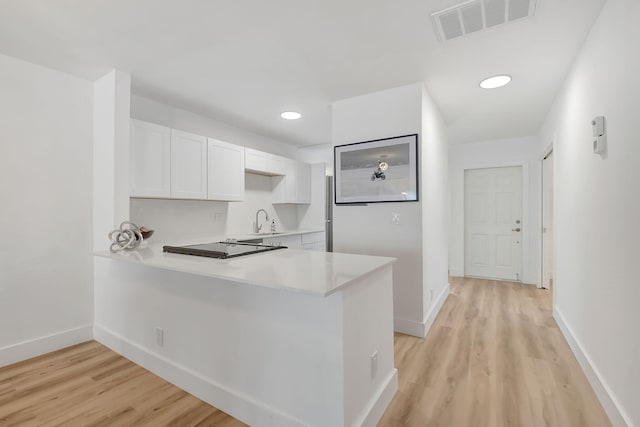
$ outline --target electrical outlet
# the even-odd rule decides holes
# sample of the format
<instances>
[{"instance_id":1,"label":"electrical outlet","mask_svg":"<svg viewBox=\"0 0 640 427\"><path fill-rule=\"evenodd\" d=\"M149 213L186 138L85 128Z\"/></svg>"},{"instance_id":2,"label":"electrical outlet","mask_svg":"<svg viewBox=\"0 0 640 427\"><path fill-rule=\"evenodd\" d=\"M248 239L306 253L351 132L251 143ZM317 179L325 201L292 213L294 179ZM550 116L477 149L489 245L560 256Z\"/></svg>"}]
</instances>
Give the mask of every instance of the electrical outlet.
<instances>
[{"instance_id":1,"label":"electrical outlet","mask_svg":"<svg viewBox=\"0 0 640 427\"><path fill-rule=\"evenodd\" d=\"M393 212L392 215L392 223L395 225L399 225L400 223L400 214L396 212Z\"/></svg>"},{"instance_id":2,"label":"electrical outlet","mask_svg":"<svg viewBox=\"0 0 640 427\"><path fill-rule=\"evenodd\" d=\"M370 359L370 371L371 377L372 379L376 377L378 368L378 354L377 350L371 354Z\"/></svg>"},{"instance_id":3,"label":"electrical outlet","mask_svg":"<svg viewBox=\"0 0 640 427\"><path fill-rule=\"evenodd\" d=\"M158 327L157 327L155 331L156 333L156 343L159 347L163 347L164 345L164 331L162 328Z\"/></svg>"},{"instance_id":4,"label":"electrical outlet","mask_svg":"<svg viewBox=\"0 0 640 427\"><path fill-rule=\"evenodd\" d=\"M434 298L434 294L433 289L430 289L430 299L432 302Z\"/></svg>"}]
</instances>

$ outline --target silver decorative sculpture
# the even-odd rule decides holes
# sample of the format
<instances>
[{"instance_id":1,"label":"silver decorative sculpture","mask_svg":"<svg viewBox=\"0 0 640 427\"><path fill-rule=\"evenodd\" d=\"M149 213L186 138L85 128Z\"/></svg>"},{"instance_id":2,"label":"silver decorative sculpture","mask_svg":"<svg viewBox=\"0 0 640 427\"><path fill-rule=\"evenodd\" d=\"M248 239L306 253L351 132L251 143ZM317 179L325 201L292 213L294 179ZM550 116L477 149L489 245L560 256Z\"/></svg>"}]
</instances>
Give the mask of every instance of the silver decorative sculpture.
<instances>
[{"instance_id":1,"label":"silver decorative sculpture","mask_svg":"<svg viewBox=\"0 0 640 427\"><path fill-rule=\"evenodd\" d=\"M138 247L143 241L143 235L140 227L129 221L125 221L120 224L120 228L112 231L109 234L109 240L111 241L110 250L112 252L117 252L123 250L129 250Z\"/></svg>"}]
</instances>

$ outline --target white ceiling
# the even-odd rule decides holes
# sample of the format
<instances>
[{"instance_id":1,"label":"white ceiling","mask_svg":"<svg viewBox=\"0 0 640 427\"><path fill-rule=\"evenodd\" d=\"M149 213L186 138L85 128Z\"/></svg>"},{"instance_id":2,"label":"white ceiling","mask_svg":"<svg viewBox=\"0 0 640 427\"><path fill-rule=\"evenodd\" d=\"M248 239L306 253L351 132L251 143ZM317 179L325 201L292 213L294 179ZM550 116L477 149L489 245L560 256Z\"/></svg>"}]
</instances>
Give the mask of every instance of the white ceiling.
<instances>
[{"instance_id":1,"label":"white ceiling","mask_svg":"<svg viewBox=\"0 0 640 427\"><path fill-rule=\"evenodd\" d=\"M0 0L0 52L92 79L114 67L132 73L134 92L202 114L207 115L301 146L330 142L330 102L422 80L445 116L451 142L458 143L536 134L566 73L605 0L538 0L536 17L441 44L437 41L429 13L457 4L459 0L180 0ZM502 73L514 75L513 84L493 92L478 88L481 78ZM299 121L283 121L278 114L286 110L298 110L305 116Z\"/></svg>"}]
</instances>

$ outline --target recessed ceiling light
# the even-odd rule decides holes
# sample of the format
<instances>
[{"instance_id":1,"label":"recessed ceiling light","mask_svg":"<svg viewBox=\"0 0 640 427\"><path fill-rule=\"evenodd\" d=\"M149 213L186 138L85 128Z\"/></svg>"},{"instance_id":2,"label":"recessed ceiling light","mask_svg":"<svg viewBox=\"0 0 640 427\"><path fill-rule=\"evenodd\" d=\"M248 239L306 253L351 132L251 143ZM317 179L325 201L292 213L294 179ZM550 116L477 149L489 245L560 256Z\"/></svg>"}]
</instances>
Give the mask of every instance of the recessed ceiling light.
<instances>
[{"instance_id":1,"label":"recessed ceiling light","mask_svg":"<svg viewBox=\"0 0 640 427\"><path fill-rule=\"evenodd\" d=\"M512 77L508 75L498 75L496 76L490 77L480 82L480 87L484 89L493 89L502 87L510 83L512 79Z\"/></svg>"},{"instance_id":2,"label":"recessed ceiling light","mask_svg":"<svg viewBox=\"0 0 640 427\"><path fill-rule=\"evenodd\" d=\"M281 117L284 119L291 120L296 120L301 118L302 117L301 113L293 111L289 111L281 113Z\"/></svg>"}]
</instances>

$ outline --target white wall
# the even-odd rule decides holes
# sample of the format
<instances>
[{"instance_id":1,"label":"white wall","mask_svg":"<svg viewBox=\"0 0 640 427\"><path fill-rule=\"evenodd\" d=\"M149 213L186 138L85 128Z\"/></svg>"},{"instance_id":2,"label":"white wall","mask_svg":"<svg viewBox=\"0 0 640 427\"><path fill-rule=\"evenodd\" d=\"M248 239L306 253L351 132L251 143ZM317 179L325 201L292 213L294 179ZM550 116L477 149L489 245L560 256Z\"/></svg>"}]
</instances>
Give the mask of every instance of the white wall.
<instances>
[{"instance_id":1,"label":"white wall","mask_svg":"<svg viewBox=\"0 0 640 427\"><path fill-rule=\"evenodd\" d=\"M117 70L113 70L94 82L93 127L93 210L94 250L103 250L110 245L108 234L123 222L130 219L129 195L130 191L130 110L131 76Z\"/></svg>"},{"instance_id":2,"label":"white wall","mask_svg":"<svg viewBox=\"0 0 640 427\"><path fill-rule=\"evenodd\" d=\"M231 143L296 159L297 147L278 141L266 136L257 134L212 118L203 116L134 94L131 95L131 117L137 119L155 123L184 131L207 136Z\"/></svg>"},{"instance_id":3,"label":"white wall","mask_svg":"<svg viewBox=\"0 0 640 427\"><path fill-rule=\"evenodd\" d=\"M449 289L448 283L449 245L448 237L450 204L449 205L448 146L445 124L438 109L423 86L422 93L422 122L421 145L421 179L420 190L422 201L422 223L423 271L423 323L429 324L433 321Z\"/></svg>"},{"instance_id":4,"label":"white wall","mask_svg":"<svg viewBox=\"0 0 640 427\"><path fill-rule=\"evenodd\" d=\"M153 239L155 243L192 237L213 236L222 238L232 234L251 233L256 211L262 207L268 211L270 219L275 218L278 230L297 229L299 225L298 210L294 205L272 205L271 178L253 174L246 174L245 181L246 188L245 201L241 202L194 201L172 200L131 199L131 218L135 223L155 229ZM298 148L227 124L211 118L202 116L145 98L135 95L131 95L131 117L169 127L292 158L297 158ZM264 218L261 213L261 222Z\"/></svg>"},{"instance_id":5,"label":"white wall","mask_svg":"<svg viewBox=\"0 0 640 427\"><path fill-rule=\"evenodd\" d=\"M523 202L522 235L523 263L522 278L525 283L538 284L540 280L541 265L540 250L541 231L540 220L540 181L541 159L536 136L453 145L449 149L449 170L451 205L451 224L449 252L449 265L451 276L464 276L464 173L465 169L513 166L523 166Z\"/></svg>"},{"instance_id":6,"label":"white wall","mask_svg":"<svg viewBox=\"0 0 640 427\"><path fill-rule=\"evenodd\" d=\"M326 175L333 176L334 158L334 149L332 144L320 144L322 145L317 145L302 147L298 150L298 160L310 163L322 163L326 164Z\"/></svg>"},{"instance_id":7,"label":"white wall","mask_svg":"<svg viewBox=\"0 0 640 427\"><path fill-rule=\"evenodd\" d=\"M582 48L541 131L539 153L553 140L554 146L554 211L556 261L554 286L556 318L576 352L614 425L640 425L639 385L640 381L640 342L638 328L640 321L640 288L636 267L640 258L640 190L640 121L637 116L640 109L640 60L637 43L640 38L640 3L635 0L609 0ZM607 117L608 153L603 158L592 153L592 117L603 115Z\"/></svg>"},{"instance_id":8,"label":"white wall","mask_svg":"<svg viewBox=\"0 0 640 427\"><path fill-rule=\"evenodd\" d=\"M447 286L446 272L447 268L447 241L437 228L441 228L445 234L448 226L442 223L448 205L442 201L446 192L446 141L441 118L437 110L428 97L421 84L414 84L335 102L332 107L333 144L337 145L416 133L420 135L420 150L422 154L421 197L420 202L386 203L352 206L334 205L334 251L398 257L398 261L394 266L394 320L396 330L417 335L425 333L425 321L431 305L430 290L437 292ZM392 224L392 213L399 213L400 225ZM430 212L423 218L423 211L428 208ZM423 269L428 269L427 275L423 276Z\"/></svg>"},{"instance_id":9,"label":"white wall","mask_svg":"<svg viewBox=\"0 0 640 427\"><path fill-rule=\"evenodd\" d=\"M92 286L92 119L93 83L36 65L0 55L0 196L2 203L0 222L3 243L0 251L0 366L90 338L93 319Z\"/></svg>"}]
</instances>

